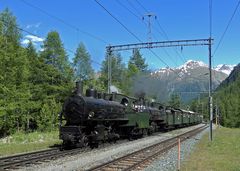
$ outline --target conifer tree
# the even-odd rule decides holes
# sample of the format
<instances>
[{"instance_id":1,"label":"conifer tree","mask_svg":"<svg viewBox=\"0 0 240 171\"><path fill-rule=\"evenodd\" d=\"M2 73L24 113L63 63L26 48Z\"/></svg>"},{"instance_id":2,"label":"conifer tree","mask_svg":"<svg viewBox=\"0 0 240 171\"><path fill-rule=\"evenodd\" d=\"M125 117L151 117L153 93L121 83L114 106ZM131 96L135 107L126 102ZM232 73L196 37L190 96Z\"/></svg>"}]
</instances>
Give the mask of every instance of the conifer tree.
<instances>
[{"instance_id":1,"label":"conifer tree","mask_svg":"<svg viewBox=\"0 0 240 171\"><path fill-rule=\"evenodd\" d=\"M20 40L22 36L19 29L18 28L17 21L16 23L16 18L8 8L7 8L3 10L4 11L0 13L0 22L1 28L0 35L4 36L7 40L9 42L10 42L16 46L19 46L20 44Z\"/></svg>"},{"instance_id":2,"label":"conifer tree","mask_svg":"<svg viewBox=\"0 0 240 171\"><path fill-rule=\"evenodd\" d=\"M65 51L63 44L57 31L53 31L49 32L43 44L43 50L41 54L41 58L43 59L46 64L50 64L51 65L59 71L63 76L65 78L69 81L71 80L72 72L69 61L68 62L68 57Z\"/></svg>"},{"instance_id":3,"label":"conifer tree","mask_svg":"<svg viewBox=\"0 0 240 171\"><path fill-rule=\"evenodd\" d=\"M30 96L29 87L28 88L29 67L27 57L25 49L20 46L20 42L21 34L17 26L16 18L12 14L7 8L0 14L0 20L1 26L0 35L1 39L0 44L0 59L1 63L0 70L1 76L0 89L0 93L3 97L3 102L4 108L3 112L5 116L5 124L4 128L7 133L16 130L20 130L24 125L26 121L23 114L26 112L27 108L27 103L26 103ZM0 127L1 130L1 124Z\"/></svg>"},{"instance_id":4,"label":"conifer tree","mask_svg":"<svg viewBox=\"0 0 240 171\"><path fill-rule=\"evenodd\" d=\"M121 53L114 53L116 54L112 54L111 59L111 66L112 80L112 84L116 86L121 89L123 88L125 81L125 73L126 69L124 63L122 62L122 58L120 54ZM100 79L102 82L105 88L105 90L107 90L108 74L108 58L106 54L105 60L102 63L101 71L101 75Z\"/></svg>"},{"instance_id":5,"label":"conifer tree","mask_svg":"<svg viewBox=\"0 0 240 171\"><path fill-rule=\"evenodd\" d=\"M86 81L92 79L93 79L94 74L94 70L92 69L91 62L91 57L89 53L87 51L83 43L80 43L76 51L75 56L73 60L73 65L75 73L75 80L79 80Z\"/></svg>"},{"instance_id":6,"label":"conifer tree","mask_svg":"<svg viewBox=\"0 0 240 171\"><path fill-rule=\"evenodd\" d=\"M181 105L180 96L176 94L172 94L170 97L170 98L169 102L168 102L170 106L177 108L180 108Z\"/></svg>"},{"instance_id":7,"label":"conifer tree","mask_svg":"<svg viewBox=\"0 0 240 171\"><path fill-rule=\"evenodd\" d=\"M145 62L145 60L140 53L141 52L137 49L134 49L133 52L133 56L130 57L129 64L128 63L129 68L134 68L134 66L139 70L137 71L144 72L147 70L147 66L148 66ZM135 68L134 70L136 70Z\"/></svg>"}]
</instances>

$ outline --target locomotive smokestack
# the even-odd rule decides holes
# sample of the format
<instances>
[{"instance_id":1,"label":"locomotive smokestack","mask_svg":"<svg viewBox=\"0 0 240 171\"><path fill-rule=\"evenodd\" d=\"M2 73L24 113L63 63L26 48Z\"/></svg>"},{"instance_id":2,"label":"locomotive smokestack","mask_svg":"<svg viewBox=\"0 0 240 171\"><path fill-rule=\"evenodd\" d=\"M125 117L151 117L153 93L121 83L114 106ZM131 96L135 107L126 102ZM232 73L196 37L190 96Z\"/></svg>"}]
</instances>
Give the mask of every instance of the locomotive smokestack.
<instances>
[{"instance_id":1,"label":"locomotive smokestack","mask_svg":"<svg viewBox=\"0 0 240 171\"><path fill-rule=\"evenodd\" d=\"M83 85L81 81L77 81L76 84L76 94L81 95L82 95L83 91Z\"/></svg>"}]
</instances>

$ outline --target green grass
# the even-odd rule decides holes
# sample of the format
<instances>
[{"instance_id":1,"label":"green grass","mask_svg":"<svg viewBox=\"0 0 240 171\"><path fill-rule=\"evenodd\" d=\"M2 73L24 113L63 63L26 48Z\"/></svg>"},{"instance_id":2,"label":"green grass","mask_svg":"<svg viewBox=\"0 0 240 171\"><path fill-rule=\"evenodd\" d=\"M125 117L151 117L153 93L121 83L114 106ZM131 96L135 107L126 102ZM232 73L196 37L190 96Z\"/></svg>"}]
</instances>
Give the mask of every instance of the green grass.
<instances>
[{"instance_id":1,"label":"green grass","mask_svg":"<svg viewBox=\"0 0 240 171\"><path fill-rule=\"evenodd\" d=\"M217 128L213 133L213 142L209 142L208 135L208 134L204 135L204 136L197 145L195 150L186 160L182 162L183 164L181 170L194 171L192 170L203 171L240 171L240 129L234 129L226 128L220 127L222 128Z\"/></svg>"},{"instance_id":2,"label":"green grass","mask_svg":"<svg viewBox=\"0 0 240 171\"><path fill-rule=\"evenodd\" d=\"M59 144L61 143L58 137L58 131L53 131L51 132L44 132L46 133L40 132L35 132L26 134L21 132L16 133L3 139L0 139L0 156L12 155L13 154L21 153L39 150L46 149L57 144Z\"/></svg>"}]
</instances>

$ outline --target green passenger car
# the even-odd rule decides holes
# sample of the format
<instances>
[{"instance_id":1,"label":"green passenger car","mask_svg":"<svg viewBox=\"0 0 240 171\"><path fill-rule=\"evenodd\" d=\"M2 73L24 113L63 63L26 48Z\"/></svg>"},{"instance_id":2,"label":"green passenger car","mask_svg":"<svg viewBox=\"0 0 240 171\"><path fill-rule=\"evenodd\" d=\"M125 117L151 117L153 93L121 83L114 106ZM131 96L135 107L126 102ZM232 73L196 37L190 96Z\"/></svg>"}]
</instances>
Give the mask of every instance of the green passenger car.
<instances>
[{"instance_id":1,"label":"green passenger car","mask_svg":"<svg viewBox=\"0 0 240 171\"><path fill-rule=\"evenodd\" d=\"M145 106L144 102L140 100L133 97L128 96L118 93L114 93L110 98L112 98L112 100L120 102L121 104L125 104L126 106L126 111L125 118L127 118L129 120L127 124L123 126L128 127L136 127L140 129L145 129L149 128L149 125L150 115Z\"/></svg>"},{"instance_id":2,"label":"green passenger car","mask_svg":"<svg viewBox=\"0 0 240 171\"><path fill-rule=\"evenodd\" d=\"M172 109L172 110L174 117L174 124L176 127L181 125L182 123L182 115L181 110L177 109Z\"/></svg>"},{"instance_id":3,"label":"green passenger car","mask_svg":"<svg viewBox=\"0 0 240 171\"><path fill-rule=\"evenodd\" d=\"M126 119L127 117L129 121L127 125L125 126L135 126L139 128L140 129L145 129L149 128L149 122L150 116L148 112L144 112L144 111L142 112L134 112L126 114Z\"/></svg>"},{"instance_id":4,"label":"green passenger car","mask_svg":"<svg viewBox=\"0 0 240 171\"><path fill-rule=\"evenodd\" d=\"M182 121L183 125L188 125L190 120L189 118L189 114L188 111L184 110L180 110L182 111Z\"/></svg>"},{"instance_id":5,"label":"green passenger car","mask_svg":"<svg viewBox=\"0 0 240 171\"><path fill-rule=\"evenodd\" d=\"M170 108L166 108L165 112L166 110L166 118L165 116L166 125L167 127L171 127L174 126L174 116L172 112L172 109Z\"/></svg>"}]
</instances>

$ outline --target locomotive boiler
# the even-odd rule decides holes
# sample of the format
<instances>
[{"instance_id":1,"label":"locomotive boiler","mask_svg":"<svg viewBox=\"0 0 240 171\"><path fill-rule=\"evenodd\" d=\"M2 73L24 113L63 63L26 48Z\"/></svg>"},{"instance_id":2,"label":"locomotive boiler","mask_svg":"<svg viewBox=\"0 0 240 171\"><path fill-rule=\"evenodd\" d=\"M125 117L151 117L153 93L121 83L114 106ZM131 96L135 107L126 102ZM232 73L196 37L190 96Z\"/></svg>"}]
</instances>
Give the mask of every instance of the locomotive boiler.
<instances>
[{"instance_id":1,"label":"locomotive boiler","mask_svg":"<svg viewBox=\"0 0 240 171\"><path fill-rule=\"evenodd\" d=\"M104 94L98 93L95 89L91 88L87 89L85 97L82 93L82 86L79 81L76 85L76 89L73 93L65 102L63 106L63 109L60 115L60 137L63 141L64 146L84 146L89 145L93 147L98 146L99 142L111 141L115 141L120 137L115 131L119 126L128 122L128 120L125 116L125 111L126 107L124 103L122 104L118 102L104 99ZM62 126L62 121L65 120L64 126Z\"/></svg>"}]
</instances>

